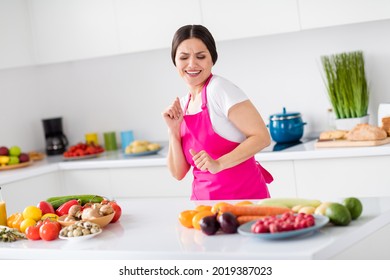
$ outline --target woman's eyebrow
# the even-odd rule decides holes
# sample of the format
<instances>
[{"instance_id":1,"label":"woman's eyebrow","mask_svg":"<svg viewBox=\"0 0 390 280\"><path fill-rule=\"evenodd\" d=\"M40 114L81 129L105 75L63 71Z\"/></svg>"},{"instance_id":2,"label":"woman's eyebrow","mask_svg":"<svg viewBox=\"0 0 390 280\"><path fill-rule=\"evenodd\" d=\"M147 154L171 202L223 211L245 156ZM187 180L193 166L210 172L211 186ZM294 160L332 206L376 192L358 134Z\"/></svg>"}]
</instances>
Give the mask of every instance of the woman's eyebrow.
<instances>
[{"instance_id":1,"label":"woman's eyebrow","mask_svg":"<svg viewBox=\"0 0 390 280\"><path fill-rule=\"evenodd\" d=\"M196 54L196 55L208 52L206 51L200 51L194 54ZM182 54L187 55L190 53L185 52L181 52L178 54Z\"/></svg>"}]
</instances>

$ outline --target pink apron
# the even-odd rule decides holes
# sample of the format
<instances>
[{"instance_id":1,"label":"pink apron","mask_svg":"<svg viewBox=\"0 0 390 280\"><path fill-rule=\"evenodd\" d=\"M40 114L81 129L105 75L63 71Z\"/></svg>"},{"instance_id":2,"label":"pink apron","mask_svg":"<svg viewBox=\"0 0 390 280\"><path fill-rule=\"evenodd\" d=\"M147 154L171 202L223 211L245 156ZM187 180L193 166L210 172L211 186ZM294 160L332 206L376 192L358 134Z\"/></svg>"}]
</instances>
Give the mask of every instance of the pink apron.
<instances>
[{"instance_id":1,"label":"pink apron","mask_svg":"<svg viewBox=\"0 0 390 280\"><path fill-rule=\"evenodd\" d=\"M207 106L207 95L206 88L212 76L211 74L202 90L202 111L193 115L186 115L190 98L187 102L184 113L184 119L181 125L182 146L186 159L193 167L193 174L194 178L192 188L191 200L227 200L250 199L260 199L270 197L266 183L269 183L273 181L272 175L268 172L255 160L254 156L243 162L231 168L226 169L216 174L212 174L207 171L200 171L194 164L189 150L192 149L197 152L204 150L215 160L236 148L240 143L230 141L220 136L213 130Z\"/></svg>"}]
</instances>

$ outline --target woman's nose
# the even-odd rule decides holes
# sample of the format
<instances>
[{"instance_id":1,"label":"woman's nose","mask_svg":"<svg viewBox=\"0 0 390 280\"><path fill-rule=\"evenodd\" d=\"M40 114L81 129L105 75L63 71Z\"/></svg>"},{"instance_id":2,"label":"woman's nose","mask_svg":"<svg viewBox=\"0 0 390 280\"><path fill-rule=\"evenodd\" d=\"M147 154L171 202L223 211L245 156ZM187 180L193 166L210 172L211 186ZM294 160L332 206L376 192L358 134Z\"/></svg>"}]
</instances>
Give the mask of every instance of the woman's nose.
<instances>
[{"instance_id":1,"label":"woman's nose","mask_svg":"<svg viewBox=\"0 0 390 280\"><path fill-rule=\"evenodd\" d=\"M196 65L196 59L194 57L190 57L189 60L189 66L191 67Z\"/></svg>"}]
</instances>

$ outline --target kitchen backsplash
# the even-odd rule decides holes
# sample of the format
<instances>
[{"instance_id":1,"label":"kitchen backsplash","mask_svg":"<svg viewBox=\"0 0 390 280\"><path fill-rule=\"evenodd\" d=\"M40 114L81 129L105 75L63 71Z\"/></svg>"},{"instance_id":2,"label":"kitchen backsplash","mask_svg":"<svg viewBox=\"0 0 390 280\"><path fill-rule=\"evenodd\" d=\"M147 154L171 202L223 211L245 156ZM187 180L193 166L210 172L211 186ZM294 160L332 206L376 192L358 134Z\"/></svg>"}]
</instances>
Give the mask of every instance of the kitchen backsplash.
<instances>
[{"instance_id":1,"label":"kitchen backsplash","mask_svg":"<svg viewBox=\"0 0 390 280\"><path fill-rule=\"evenodd\" d=\"M44 140L42 119L62 116L64 130L71 144L84 140L84 134L88 132L98 132L102 138L102 132L111 131L133 130L135 138L156 141L163 141L167 139L167 129L161 117L162 110L170 104L175 97L185 95L187 90L171 62L169 48L161 50L65 63L10 69L0 71L0 145L19 145L24 150L44 150ZM219 57L213 72L229 79L244 90L258 109L267 123L270 115L281 112L283 107L301 113L303 121L307 123L305 134L327 129L328 121L327 110L330 106L322 77L322 70L320 60L321 55L361 49L365 54L367 75L371 91L369 110L371 123L376 124L378 104L390 101L390 62L389 39L390 20L367 23L350 25L217 43Z\"/></svg>"}]
</instances>

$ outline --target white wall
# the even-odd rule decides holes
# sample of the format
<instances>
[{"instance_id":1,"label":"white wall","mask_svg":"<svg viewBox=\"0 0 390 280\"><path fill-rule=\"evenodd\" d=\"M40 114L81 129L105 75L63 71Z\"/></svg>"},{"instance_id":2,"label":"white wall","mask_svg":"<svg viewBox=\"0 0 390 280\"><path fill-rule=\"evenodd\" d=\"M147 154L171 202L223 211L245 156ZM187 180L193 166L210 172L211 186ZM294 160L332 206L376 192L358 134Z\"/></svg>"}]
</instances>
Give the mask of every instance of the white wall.
<instances>
[{"instance_id":1,"label":"white wall","mask_svg":"<svg viewBox=\"0 0 390 280\"><path fill-rule=\"evenodd\" d=\"M187 90L172 64L169 49L66 63L12 69L0 71L0 145L20 145L24 151L44 149L44 139L41 119L59 116L63 117L65 132L72 144L84 140L84 133L94 131L101 133L105 131L133 129L137 138L152 140L167 140L166 128L161 116L162 110L177 96L184 95ZM363 50L366 58L366 70L372 93L370 99L369 112L371 116L371 122L376 124L376 111L380 102L390 102L390 36L390 20L320 29L218 43L219 59L213 72L229 79L245 90L267 122L269 115L281 112L283 105L290 111L299 111L308 124L305 128L305 133L321 131L327 129L327 121L326 110L330 107L322 78L320 59L321 55L354 50Z\"/></svg>"}]
</instances>

